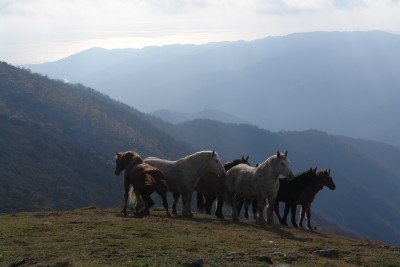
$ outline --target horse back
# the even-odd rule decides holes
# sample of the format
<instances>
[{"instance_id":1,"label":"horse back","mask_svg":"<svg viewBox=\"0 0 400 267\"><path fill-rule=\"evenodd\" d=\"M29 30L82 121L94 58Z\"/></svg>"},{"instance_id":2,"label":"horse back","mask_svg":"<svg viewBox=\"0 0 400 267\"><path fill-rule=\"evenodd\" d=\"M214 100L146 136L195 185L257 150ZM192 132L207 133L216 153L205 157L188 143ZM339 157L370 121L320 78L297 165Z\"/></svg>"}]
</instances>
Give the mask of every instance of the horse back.
<instances>
[{"instance_id":1,"label":"horse back","mask_svg":"<svg viewBox=\"0 0 400 267\"><path fill-rule=\"evenodd\" d=\"M290 180L286 178L283 178L279 179L279 188L276 200L290 204L294 204L297 203L300 197L304 190L306 190L309 185L309 183L308 182L299 180L295 178L291 180Z\"/></svg>"},{"instance_id":2,"label":"horse back","mask_svg":"<svg viewBox=\"0 0 400 267\"><path fill-rule=\"evenodd\" d=\"M254 178L255 168L244 164L240 164L233 167L227 171L225 182L225 188L229 191L238 193L240 195L245 194L243 195L248 195L252 191L254 191Z\"/></svg>"}]
</instances>

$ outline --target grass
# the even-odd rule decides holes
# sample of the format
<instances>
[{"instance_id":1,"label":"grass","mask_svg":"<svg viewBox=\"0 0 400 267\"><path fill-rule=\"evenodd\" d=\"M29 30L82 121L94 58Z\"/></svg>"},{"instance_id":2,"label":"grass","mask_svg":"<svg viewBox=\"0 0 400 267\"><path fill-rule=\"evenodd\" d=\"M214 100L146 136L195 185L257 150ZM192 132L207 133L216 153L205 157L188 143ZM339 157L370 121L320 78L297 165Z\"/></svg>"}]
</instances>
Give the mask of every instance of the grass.
<instances>
[{"instance_id":1,"label":"grass","mask_svg":"<svg viewBox=\"0 0 400 267\"><path fill-rule=\"evenodd\" d=\"M251 221L243 220L239 223L232 223L229 217L221 221L207 215L195 214L191 220L179 216L168 218L163 210L153 210L151 216L146 217L124 216L119 209L99 209L95 206L71 211L23 213L0 216L0 266L172 266L243 266L263 266L285 264L300 266L400 266L400 248L388 246L387 244L369 240L360 240L323 233L296 229L279 225L267 226L260 226ZM322 250L332 255L317 254Z\"/></svg>"}]
</instances>

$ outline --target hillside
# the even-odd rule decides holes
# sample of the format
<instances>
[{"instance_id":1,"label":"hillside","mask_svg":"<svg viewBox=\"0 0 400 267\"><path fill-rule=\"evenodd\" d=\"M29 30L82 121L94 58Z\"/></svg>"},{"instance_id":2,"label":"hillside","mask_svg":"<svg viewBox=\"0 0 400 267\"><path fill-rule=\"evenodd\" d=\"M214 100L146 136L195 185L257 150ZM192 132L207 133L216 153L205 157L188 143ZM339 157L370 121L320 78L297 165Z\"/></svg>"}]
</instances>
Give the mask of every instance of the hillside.
<instances>
[{"instance_id":1,"label":"hillside","mask_svg":"<svg viewBox=\"0 0 400 267\"><path fill-rule=\"evenodd\" d=\"M399 266L400 248L369 240L360 240L317 232L300 230L276 225L270 226L260 226L253 222L243 221L237 224L227 218L222 221L203 215L197 215L192 219L177 217L166 218L164 211L152 211L153 215L148 217L123 216L118 209L100 209L93 206L86 208L62 212L50 212L20 213L0 216L1 247L0 266L169 266L268 266L272 264L276 266Z\"/></svg>"},{"instance_id":2,"label":"hillside","mask_svg":"<svg viewBox=\"0 0 400 267\"><path fill-rule=\"evenodd\" d=\"M276 133L264 130L254 126L243 124L227 124L209 120L196 120L171 126L167 124L163 124L154 119L154 125L187 142L197 149L202 149L206 147L214 147L222 156L224 160L228 161L243 155L250 155L250 162L254 165L263 161L277 151L289 150L289 158L295 173L303 172L311 167L328 168L332 170L332 175L337 186L334 192L326 188L318 194L312 209L324 218L357 235L393 243L400 245L400 209L396 203L400 203L400 171L398 163L400 159L400 149L390 145L346 137L331 135L315 130L296 132L280 132Z\"/></svg>"},{"instance_id":3,"label":"hillside","mask_svg":"<svg viewBox=\"0 0 400 267\"><path fill-rule=\"evenodd\" d=\"M35 71L46 74L52 77L65 79L86 84L112 97L146 112L165 109L177 112L195 113L204 109L220 110L245 120L250 123L271 131L316 129L335 134L380 141L400 146L400 136L399 119L392 114L400 114L399 106L396 100L400 98L400 76L398 71L400 67L400 36L381 32L310 32L278 37L270 37L249 42L224 42L197 46L191 45L179 45L120 50L91 49L54 62L43 64L25 66ZM152 101L142 101L150 97Z\"/></svg>"},{"instance_id":4,"label":"hillside","mask_svg":"<svg viewBox=\"0 0 400 267\"><path fill-rule=\"evenodd\" d=\"M123 201L122 177L114 177L114 160L115 152L133 149L144 156L153 155L163 157L179 158L192 151L189 146L158 130L140 118L143 114L138 111L82 85L73 85L34 74L1 62L0 67L0 184L0 212L70 209L92 204L102 207L114 207Z\"/></svg>"}]
</instances>

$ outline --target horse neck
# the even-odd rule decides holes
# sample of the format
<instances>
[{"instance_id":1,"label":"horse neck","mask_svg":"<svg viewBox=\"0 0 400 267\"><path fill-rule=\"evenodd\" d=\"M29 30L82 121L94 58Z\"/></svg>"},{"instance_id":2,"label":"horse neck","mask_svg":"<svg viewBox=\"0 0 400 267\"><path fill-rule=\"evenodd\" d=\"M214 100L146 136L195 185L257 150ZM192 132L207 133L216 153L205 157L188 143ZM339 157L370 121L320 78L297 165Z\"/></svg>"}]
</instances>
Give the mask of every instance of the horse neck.
<instances>
[{"instance_id":1,"label":"horse neck","mask_svg":"<svg viewBox=\"0 0 400 267\"><path fill-rule=\"evenodd\" d=\"M264 175L273 179L278 179L279 177L279 173L276 172L274 166L274 164L275 162L273 157L271 157L269 158L258 166L255 171L257 173L261 173Z\"/></svg>"},{"instance_id":2,"label":"horse neck","mask_svg":"<svg viewBox=\"0 0 400 267\"><path fill-rule=\"evenodd\" d=\"M135 167L144 161L139 157L135 157L131 158L132 159L126 161L125 164L125 168L123 169L127 170L131 169Z\"/></svg>"},{"instance_id":3,"label":"horse neck","mask_svg":"<svg viewBox=\"0 0 400 267\"><path fill-rule=\"evenodd\" d=\"M234 161L230 162L229 162L225 164L224 165L225 171L228 171L229 170L236 165Z\"/></svg>"}]
</instances>

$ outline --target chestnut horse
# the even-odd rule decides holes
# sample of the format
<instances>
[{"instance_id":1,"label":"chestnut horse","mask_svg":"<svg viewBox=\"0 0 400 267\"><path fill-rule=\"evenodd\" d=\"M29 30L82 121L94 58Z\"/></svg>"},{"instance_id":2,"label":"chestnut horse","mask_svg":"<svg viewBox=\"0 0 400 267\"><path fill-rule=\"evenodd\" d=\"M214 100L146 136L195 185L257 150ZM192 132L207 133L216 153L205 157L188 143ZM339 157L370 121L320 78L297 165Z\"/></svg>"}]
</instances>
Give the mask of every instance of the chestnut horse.
<instances>
[{"instance_id":1,"label":"chestnut horse","mask_svg":"<svg viewBox=\"0 0 400 267\"><path fill-rule=\"evenodd\" d=\"M149 196L155 191L161 196L167 216L170 216L166 195L168 188L167 184L161 171L154 167L148 164L143 162L142 158L137 153L130 151L125 152L116 152L116 163L115 174L118 176L125 169L124 178L124 207L122 212L126 214L129 186L132 185L134 191L138 201L138 204L136 208L138 213L149 214L149 209L154 205L154 201Z\"/></svg>"}]
</instances>

